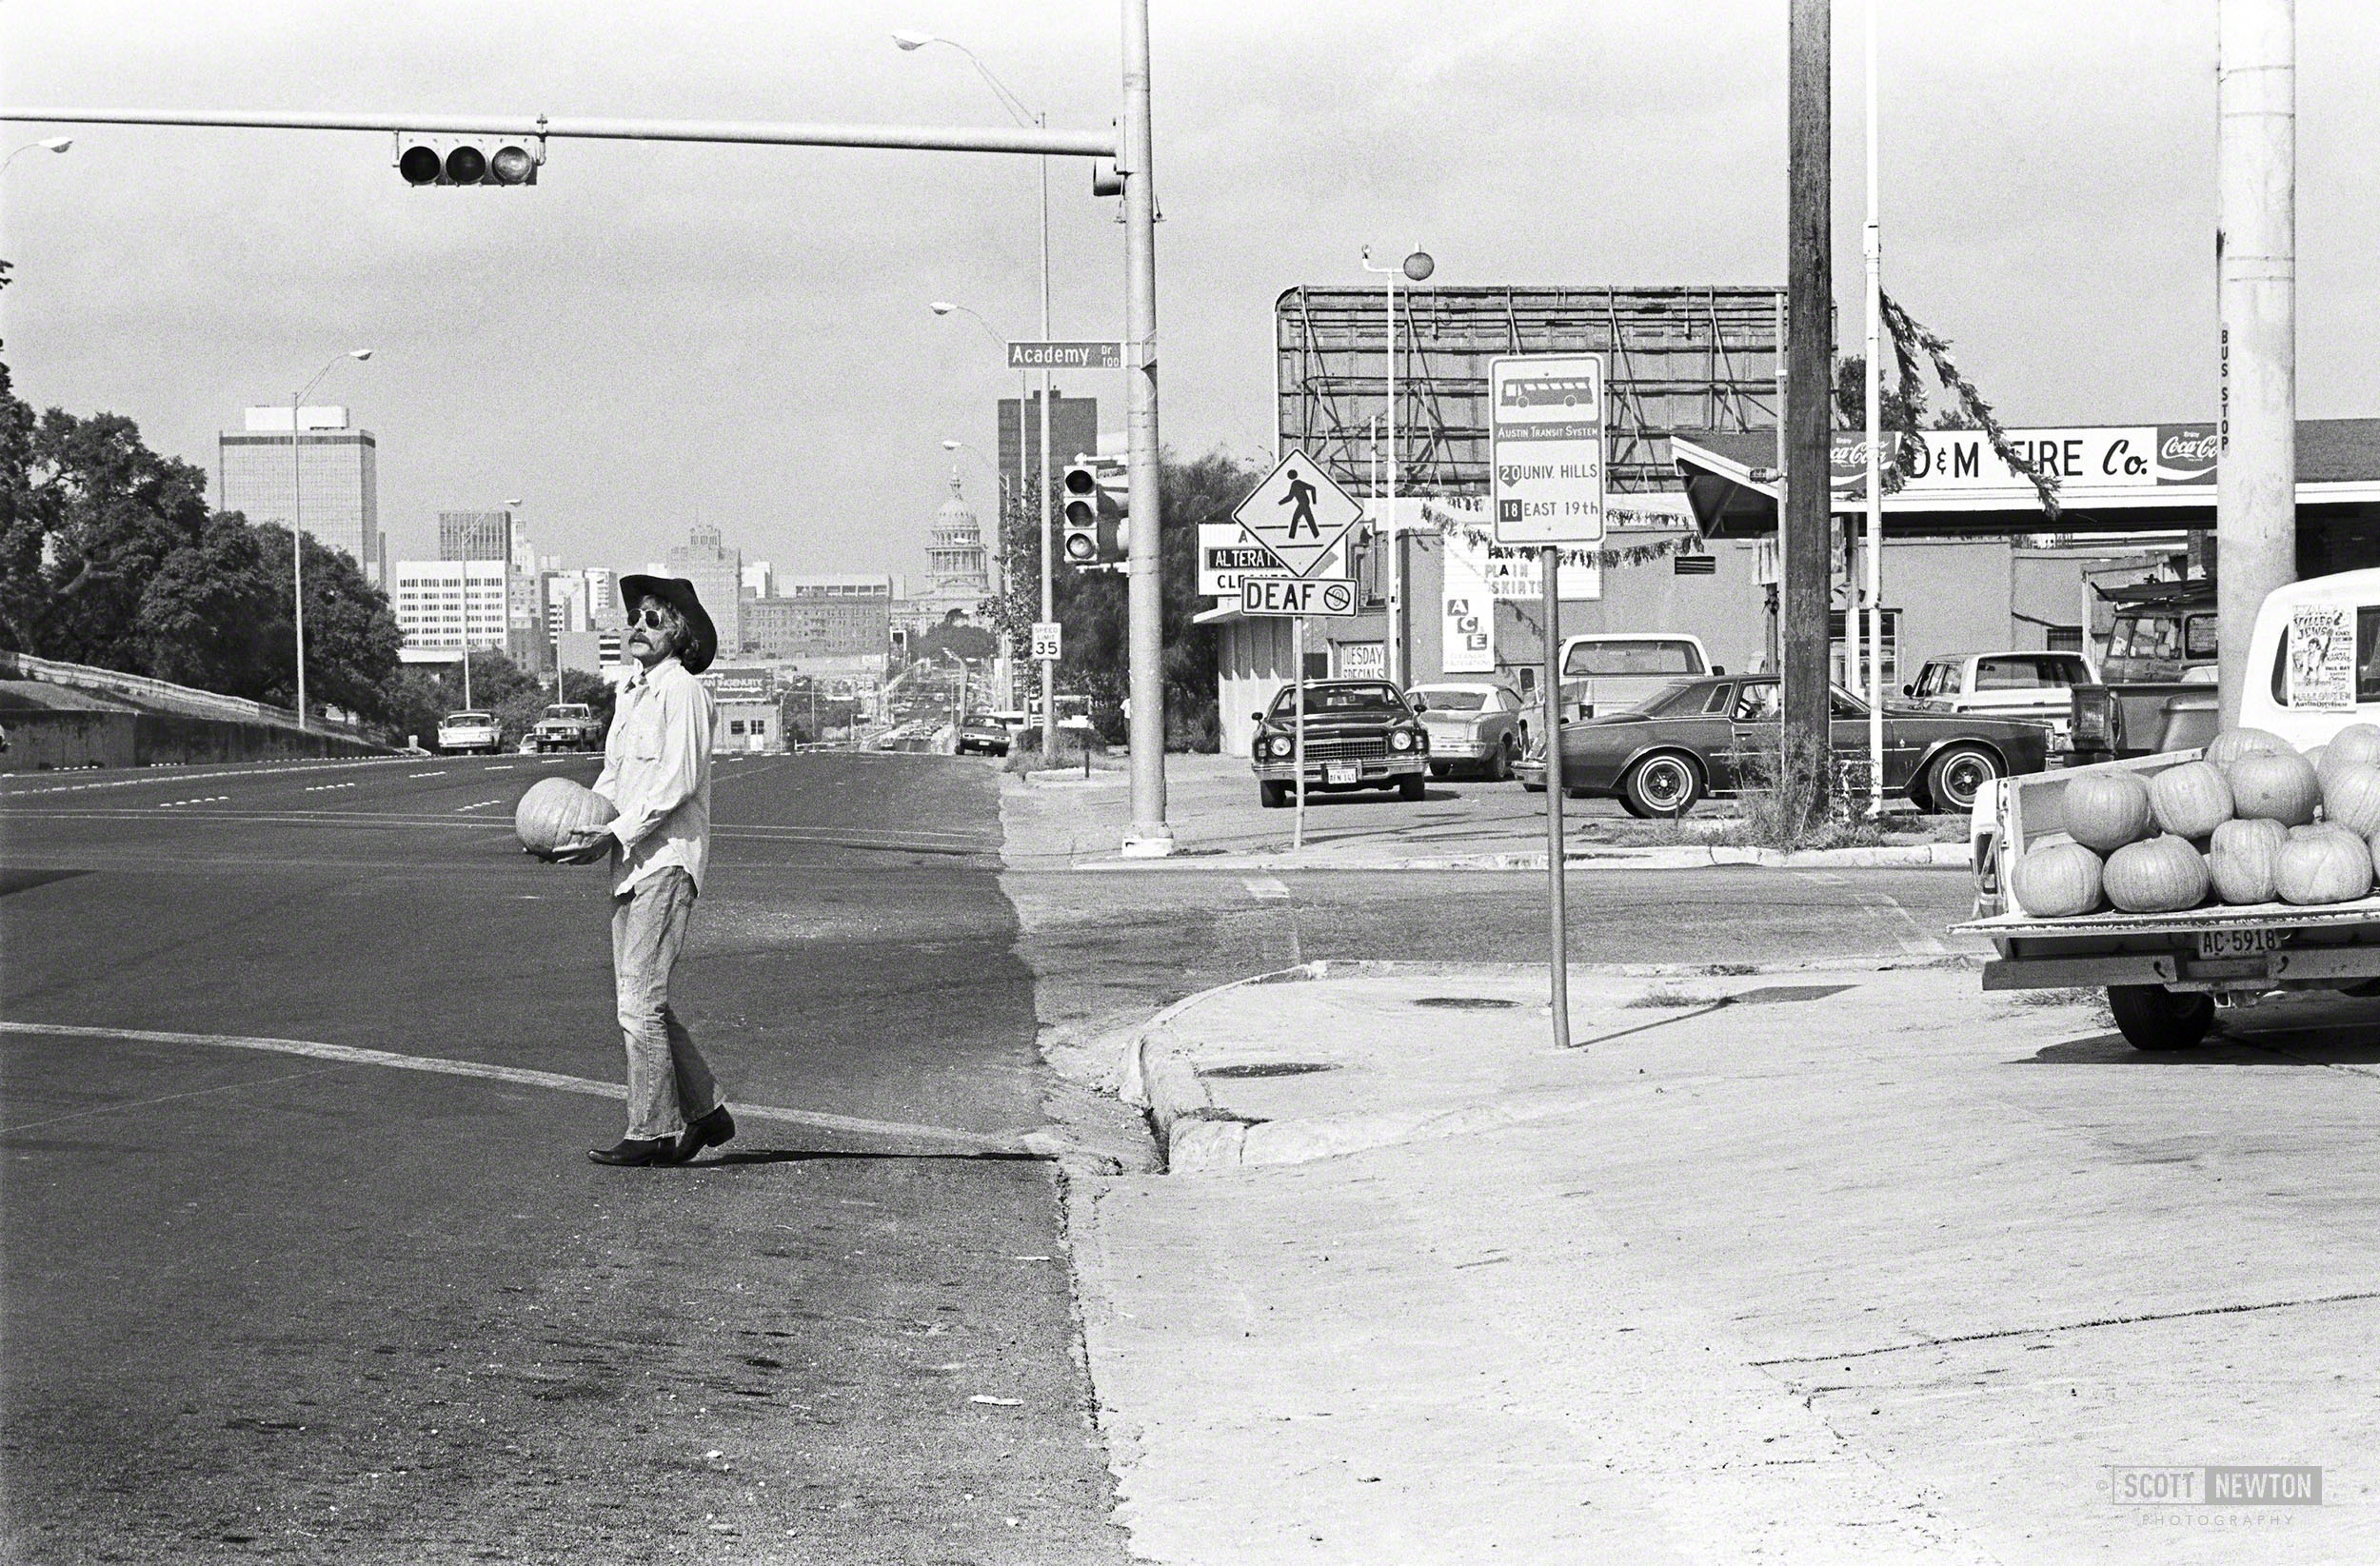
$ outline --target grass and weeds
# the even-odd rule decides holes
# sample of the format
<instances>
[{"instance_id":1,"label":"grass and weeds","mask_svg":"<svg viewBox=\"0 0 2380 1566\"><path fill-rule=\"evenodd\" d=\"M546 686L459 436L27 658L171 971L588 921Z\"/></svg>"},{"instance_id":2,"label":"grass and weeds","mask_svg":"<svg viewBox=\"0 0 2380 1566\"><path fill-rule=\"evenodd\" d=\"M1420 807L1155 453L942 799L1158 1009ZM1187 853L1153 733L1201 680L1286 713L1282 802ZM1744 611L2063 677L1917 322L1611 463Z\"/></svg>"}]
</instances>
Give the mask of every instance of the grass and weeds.
<instances>
[{"instance_id":1,"label":"grass and weeds","mask_svg":"<svg viewBox=\"0 0 2380 1566\"><path fill-rule=\"evenodd\" d=\"M1124 758L1111 754L1104 739L1095 731L1061 728L1057 735L1057 747L1050 759L1044 759L1040 749L1041 734L1037 726L1029 726L1016 737L1004 763L1004 771L1018 775L1053 769L1083 769L1087 750L1089 769L1093 772L1121 770L1125 764Z\"/></svg>"},{"instance_id":2,"label":"grass and weeds","mask_svg":"<svg viewBox=\"0 0 2380 1566\"><path fill-rule=\"evenodd\" d=\"M1716 995L1689 993L1663 986L1656 986L1622 1002L1622 1009L1683 1009L1714 1005L1725 998Z\"/></svg>"}]
</instances>

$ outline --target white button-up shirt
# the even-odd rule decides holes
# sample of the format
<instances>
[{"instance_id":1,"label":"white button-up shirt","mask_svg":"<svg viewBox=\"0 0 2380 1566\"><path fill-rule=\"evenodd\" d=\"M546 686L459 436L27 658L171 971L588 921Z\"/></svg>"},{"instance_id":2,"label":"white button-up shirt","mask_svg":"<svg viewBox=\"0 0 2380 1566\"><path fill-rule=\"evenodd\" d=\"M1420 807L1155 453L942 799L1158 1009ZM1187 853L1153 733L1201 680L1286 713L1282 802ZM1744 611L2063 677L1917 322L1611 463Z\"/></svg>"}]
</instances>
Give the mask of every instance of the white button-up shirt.
<instances>
[{"instance_id":1,"label":"white button-up shirt","mask_svg":"<svg viewBox=\"0 0 2380 1566\"><path fill-rule=\"evenodd\" d=\"M711 814L711 748L715 705L710 692L673 656L633 675L620 690L606 741L605 767L593 787L619 811L608 829L622 843L613 892L617 896L667 866L684 867L700 890L706 865Z\"/></svg>"}]
</instances>

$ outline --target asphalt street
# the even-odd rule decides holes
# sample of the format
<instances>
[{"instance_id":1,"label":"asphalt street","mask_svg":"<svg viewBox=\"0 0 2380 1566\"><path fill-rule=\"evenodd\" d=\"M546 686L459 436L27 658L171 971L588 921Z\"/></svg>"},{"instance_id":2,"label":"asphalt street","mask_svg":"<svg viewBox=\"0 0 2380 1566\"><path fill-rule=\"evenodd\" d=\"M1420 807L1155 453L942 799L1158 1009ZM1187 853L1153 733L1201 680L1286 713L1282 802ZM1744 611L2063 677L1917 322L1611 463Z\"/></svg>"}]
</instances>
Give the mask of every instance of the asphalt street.
<instances>
[{"instance_id":1,"label":"asphalt street","mask_svg":"<svg viewBox=\"0 0 2380 1566\"><path fill-rule=\"evenodd\" d=\"M592 776L593 758L436 760L0 779L0 1197L5 1199L7 1539L19 1559L1025 1561L1121 1559L1059 1230L1057 1171L1040 1160L922 1156L906 1126L997 1136L1041 1126L1050 1077L1034 1051L1036 1027L1142 1014L1202 986L1318 958L1528 961L1544 952L1543 878L1522 874L1002 871L998 778L988 763L925 756L804 755L720 762L716 857L680 978L684 1008L743 1116L727 1156L679 1171L600 1170L582 1154L619 1136L603 873L529 862L510 839L511 802L541 775ZM1934 951L1966 902L1964 876L1719 871L1573 876L1577 961L1742 962Z\"/></svg>"},{"instance_id":2,"label":"asphalt street","mask_svg":"<svg viewBox=\"0 0 2380 1566\"><path fill-rule=\"evenodd\" d=\"M902 1140L745 1119L724 1160L668 1172L598 1169L582 1153L621 1134L620 1105L529 1075L619 1081L602 871L532 862L511 842L511 803L539 775L592 776L594 759L506 759L14 778L3 784L1 1040L9 1557L31 1560L1034 1560L1120 1559L1074 1322L1049 1163L904 1155ZM1032 987L997 880L997 792L985 768L929 758L802 757L721 762L716 861L681 974L684 1005L735 1101L983 1133L1041 1122ZM257 1038L495 1067L477 1078L229 1042ZM40 1026L195 1035L170 1041L38 1030Z\"/></svg>"}]
</instances>

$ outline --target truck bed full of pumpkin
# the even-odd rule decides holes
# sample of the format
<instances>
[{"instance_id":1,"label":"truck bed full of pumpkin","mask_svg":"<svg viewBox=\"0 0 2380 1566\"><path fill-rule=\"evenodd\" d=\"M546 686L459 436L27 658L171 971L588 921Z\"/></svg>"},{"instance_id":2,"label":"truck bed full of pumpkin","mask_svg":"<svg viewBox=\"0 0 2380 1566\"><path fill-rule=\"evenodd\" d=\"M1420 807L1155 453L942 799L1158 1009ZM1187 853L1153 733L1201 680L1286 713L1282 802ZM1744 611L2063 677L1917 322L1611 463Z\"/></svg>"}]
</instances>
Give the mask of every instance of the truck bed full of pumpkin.
<instances>
[{"instance_id":1,"label":"truck bed full of pumpkin","mask_svg":"<svg viewBox=\"0 0 2380 1566\"><path fill-rule=\"evenodd\" d=\"M2269 902L2251 904L2210 903L2184 910L2157 913L2105 912L2060 918L2046 918L2014 911L1970 921L1952 927L1952 933L1979 935L1997 940L2032 938L2077 938L2185 934L2229 927L2308 929L2380 922L2380 894L2348 902L2313 905Z\"/></svg>"}]
</instances>

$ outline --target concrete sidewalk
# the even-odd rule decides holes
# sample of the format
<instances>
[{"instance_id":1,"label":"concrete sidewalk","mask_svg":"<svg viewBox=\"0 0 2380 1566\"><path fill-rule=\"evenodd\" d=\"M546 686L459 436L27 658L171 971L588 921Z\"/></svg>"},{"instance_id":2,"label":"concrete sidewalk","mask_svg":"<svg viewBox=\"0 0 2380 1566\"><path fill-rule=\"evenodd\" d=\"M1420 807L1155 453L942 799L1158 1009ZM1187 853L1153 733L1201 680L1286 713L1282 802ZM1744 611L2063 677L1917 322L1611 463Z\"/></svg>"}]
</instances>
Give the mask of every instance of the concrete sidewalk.
<instances>
[{"instance_id":1,"label":"concrete sidewalk","mask_svg":"<svg viewBox=\"0 0 2380 1566\"><path fill-rule=\"evenodd\" d=\"M1170 755L1166 760L1169 823L1176 836L1177 852L1166 859L1123 859L1118 849L1130 818L1128 777L1121 769L1003 779L1008 863L1014 868L1135 872L1195 870L1273 871L1299 869L1542 871L1547 862L1543 797L1510 782L1432 781L1425 801L1415 804L1377 793L1316 795L1309 800L1303 847L1292 849L1292 811L1262 809L1245 760L1213 755ZM1966 869L1967 842L1914 841L1932 827L1912 813L1894 818L1894 835L1910 840L1881 846L1785 854L1772 849L1653 841L1662 835L1658 823L1634 821L1612 801L1565 801L1565 862L1575 869L1679 869L1752 863L1795 868L1930 867ZM1706 802L1685 820L1687 831L1716 830L1732 818L1731 803Z\"/></svg>"},{"instance_id":2,"label":"concrete sidewalk","mask_svg":"<svg viewBox=\"0 0 2380 1566\"><path fill-rule=\"evenodd\" d=\"M1174 1173L1071 1182L1071 1227L1093 1376L1135 1552L1162 1562L2067 1560L2340 1561L2380 1559L2380 1408L2370 1380L2380 1327L2380 1169L2368 1155L2380 1092L2373 1004L2311 998L2231 1015L2226 1041L2171 1059L2132 1052L2089 996L2034 1003L1981 994L1971 967L1950 962L1752 971L1577 969L1573 1052L1550 1048L1543 968L1335 966L1210 991L1112 1041L1111 1083L1149 1102L1174 1154ZM2111 1465L2315 1464L2325 1470L2319 1508L2117 1505Z\"/></svg>"}]
</instances>

